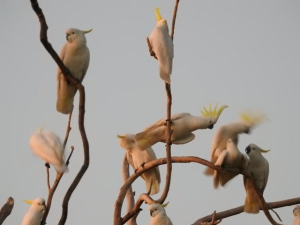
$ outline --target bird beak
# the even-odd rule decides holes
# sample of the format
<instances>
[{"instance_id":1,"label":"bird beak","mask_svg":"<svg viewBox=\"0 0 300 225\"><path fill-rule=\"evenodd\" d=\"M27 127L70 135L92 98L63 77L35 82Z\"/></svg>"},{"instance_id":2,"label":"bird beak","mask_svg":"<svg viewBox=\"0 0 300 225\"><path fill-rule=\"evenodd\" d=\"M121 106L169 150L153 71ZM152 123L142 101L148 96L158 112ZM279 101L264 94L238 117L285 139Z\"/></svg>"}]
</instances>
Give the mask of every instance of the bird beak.
<instances>
[{"instance_id":1,"label":"bird beak","mask_svg":"<svg viewBox=\"0 0 300 225\"><path fill-rule=\"evenodd\" d=\"M251 150L250 147L251 146L247 146L245 150L246 154L249 154Z\"/></svg>"},{"instance_id":2,"label":"bird beak","mask_svg":"<svg viewBox=\"0 0 300 225\"><path fill-rule=\"evenodd\" d=\"M116 136L121 139L125 137L123 134L123 136L119 135Z\"/></svg>"},{"instance_id":3,"label":"bird beak","mask_svg":"<svg viewBox=\"0 0 300 225\"><path fill-rule=\"evenodd\" d=\"M94 29L89 29L91 30L83 31L84 35L85 34L89 33Z\"/></svg>"},{"instance_id":4,"label":"bird beak","mask_svg":"<svg viewBox=\"0 0 300 225\"><path fill-rule=\"evenodd\" d=\"M265 150L261 149L261 153L266 153L270 151L271 150Z\"/></svg>"},{"instance_id":5,"label":"bird beak","mask_svg":"<svg viewBox=\"0 0 300 225\"><path fill-rule=\"evenodd\" d=\"M42 133L41 132L43 128L44 127L40 127L38 130L38 133Z\"/></svg>"},{"instance_id":6,"label":"bird beak","mask_svg":"<svg viewBox=\"0 0 300 225\"><path fill-rule=\"evenodd\" d=\"M208 129L213 129L214 125L215 124L210 124L212 125L208 126Z\"/></svg>"},{"instance_id":7,"label":"bird beak","mask_svg":"<svg viewBox=\"0 0 300 225\"><path fill-rule=\"evenodd\" d=\"M68 41L69 34L66 35L66 40Z\"/></svg>"},{"instance_id":8,"label":"bird beak","mask_svg":"<svg viewBox=\"0 0 300 225\"><path fill-rule=\"evenodd\" d=\"M152 218L152 215L153 211L150 211L150 215Z\"/></svg>"},{"instance_id":9,"label":"bird beak","mask_svg":"<svg viewBox=\"0 0 300 225\"><path fill-rule=\"evenodd\" d=\"M25 202L29 204L32 204L32 201L28 200L22 200Z\"/></svg>"},{"instance_id":10,"label":"bird beak","mask_svg":"<svg viewBox=\"0 0 300 225\"><path fill-rule=\"evenodd\" d=\"M159 11L159 8L155 8L155 12L157 21L158 23L161 19L162 21L162 18Z\"/></svg>"}]
</instances>

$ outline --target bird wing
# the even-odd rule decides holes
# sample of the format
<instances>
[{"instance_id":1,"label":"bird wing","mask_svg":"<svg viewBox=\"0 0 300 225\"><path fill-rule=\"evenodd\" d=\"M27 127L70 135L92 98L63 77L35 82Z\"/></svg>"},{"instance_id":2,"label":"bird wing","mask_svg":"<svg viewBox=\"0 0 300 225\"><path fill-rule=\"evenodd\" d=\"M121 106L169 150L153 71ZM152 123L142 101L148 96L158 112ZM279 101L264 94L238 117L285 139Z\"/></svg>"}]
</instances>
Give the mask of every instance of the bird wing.
<instances>
[{"instance_id":1,"label":"bird wing","mask_svg":"<svg viewBox=\"0 0 300 225\"><path fill-rule=\"evenodd\" d=\"M267 184L269 173L269 164L267 160L265 160L265 164L264 177L264 183L261 189L262 193L263 192Z\"/></svg>"},{"instance_id":2,"label":"bird wing","mask_svg":"<svg viewBox=\"0 0 300 225\"><path fill-rule=\"evenodd\" d=\"M134 170L136 170L137 169L134 164L133 161L132 155L127 151L126 150L126 155L128 163L131 165Z\"/></svg>"},{"instance_id":3,"label":"bird wing","mask_svg":"<svg viewBox=\"0 0 300 225\"><path fill-rule=\"evenodd\" d=\"M157 159L156 155L153 149L151 147L146 150L146 151L149 156L149 159L153 160ZM155 168L155 176L159 183L161 182L160 171L159 172L159 167L155 167L154 170Z\"/></svg>"},{"instance_id":4,"label":"bird wing","mask_svg":"<svg viewBox=\"0 0 300 225\"><path fill-rule=\"evenodd\" d=\"M62 160L64 151L61 141L58 136L53 133L54 132L48 131L44 131L43 134L44 138L48 141L49 145L54 151L58 159Z\"/></svg>"},{"instance_id":5,"label":"bird wing","mask_svg":"<svg viewBox=\"0 0 300 225\"><path fill-rule=\"evenodd\" d=\"M79 78L80 82L82 82L86 74L87 70L89 66L90 56L89 50L86 46L87 50L87 57L86 55L87 59L86 62L83 68L83 73L80 79Z\"/></svg>"}]
</instances>

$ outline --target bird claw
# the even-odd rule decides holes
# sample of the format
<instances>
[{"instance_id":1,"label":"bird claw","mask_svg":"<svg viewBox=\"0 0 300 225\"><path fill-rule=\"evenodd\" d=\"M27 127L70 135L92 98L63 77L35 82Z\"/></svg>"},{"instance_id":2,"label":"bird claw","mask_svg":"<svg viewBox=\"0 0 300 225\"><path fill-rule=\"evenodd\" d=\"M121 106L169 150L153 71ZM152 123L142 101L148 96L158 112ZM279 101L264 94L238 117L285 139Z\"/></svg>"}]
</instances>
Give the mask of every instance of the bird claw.
<instances>
[{"instance_id":1,"label":"bird claw","mask_svg":"<svg viewBox=\"0 0 300 225\"><path fill-rule=\"evenodd\" d=\"M49 163L45 163L45 166L48 168L50 168L50 164Z\"/></svg>"},{"instance_id":2,"label":"bird claw","mask_svg":"<svg viewBox=\"0 0 300 225\"><path fill-rule=\"evenodd\" d=\"M167 122L169 122L171 126L173 123L171 119L166 119L165 124L164 122L164 126L167 126Z\"/></svg>"},{"instance_id":3,"label":"bird claw","mask_svg":"<svg viewBox=\"0 0 300 225\"><path fill-rule=\"evenodd\" d=\"M144 168L145 163L144 161L141 165L142 168Z\"/></svg>"}]
</instances>

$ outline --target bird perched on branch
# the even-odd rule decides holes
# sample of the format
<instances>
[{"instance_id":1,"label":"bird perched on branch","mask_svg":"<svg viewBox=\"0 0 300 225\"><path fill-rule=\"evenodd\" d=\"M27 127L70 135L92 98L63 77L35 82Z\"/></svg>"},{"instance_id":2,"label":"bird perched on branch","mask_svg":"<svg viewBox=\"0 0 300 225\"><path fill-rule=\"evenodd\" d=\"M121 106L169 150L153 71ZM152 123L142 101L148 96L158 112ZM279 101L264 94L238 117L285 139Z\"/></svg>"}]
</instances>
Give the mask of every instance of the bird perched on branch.
<instances>
[{"instance_id":1,"label":"bird perched on branch","mask_svg":"<svg viewBox=\"0 0 300 225\"><path fill-rule=\"evenodd\" d=\"M184 144L189 142L193 140L195 136L192 132L198 129L212 129L214 125L217 121L222 111L228 106L224 105L217 109L218 103L212 111L210 104L208 111L205 107L203 107L204 111L201 110L202 116L198 117L192 115L188 113L183 113L175 114L171 116L171 124L172 134L171 138L172 144ZM165 118L158 121L154 124L145 129L144 131L135 135L135 140L139 149L143 150L148 148L158 142L162 142L166 143L167 133L166 118Z\"/></svg>"},{"instance_id":2,"label":"bird perched on branch","mask_svg":"<svg viewBox=\"0 0 300 225\"><path fill-rule=\"evenodd\" d=\"M55 134L53 132L47 131L42 132L42 128L40 128L36 133L31 136L30 141L30 146L33 152L47 163L53 165L58 174L59 173L64 173L67 169L66 162L65 164L64 157L64 148L61 142L59 137Z\"/></svg>"},{"instance_id":3,"label":"bird perched on branch","mask_svg":"<svg viewBox=\"0 0 300 225\"><path fill-rule=\"evenodd\" d=\"M173 225L173 224L170 219L166 214L166 212L164 208L168 205L168 203L164 204L160 204L156 203L149 206L149 208L150 214L152 218L151 217L150 225Z\"/></svg>"},{"instance_id":4,"label":"bird perched on branch","mask_svg":"<svg viewBox=\"0 0 300 225\"><path fill-rule=\"evenodd\" d=\"M247 112L242 113L240 117L241 120L233 123L226 124L218 128L213 138L212 146L211 151L211 161L212 163L216 163L218 159L219 155L220 156L222 157L222 153L226 148L227 143L228 139L232 139L233 142L238 143L238 135L244 133L249 134L252 129L257 125L262 122L266 120L266 116L264 114L257 112L249 111L245 111ZM212 175L214 174L214 170L210 168L207 168L205 172L206 175Z\"/></svg>"},{"instance_id":5,"label":"bird perched on branch","mask_svg":"<svg viewBox=\"0 0 300 225\"><path fill-rule=\"evenodd\" d=\"M294 216L295 216L293 221L293 225L300 225L300 206L298 205L296 205L293 211Z\"/></svg>"},{"instance_id":6,"label":"bird perched on branch","mask_svg":"<svg viewBox=\"0 0 300 225\"><path fill-rule=\"evenodd\" d=\"M132 134L125 134L122 136L118 135L118 138L120 138L120 143L119 141L120 146L126 150L126 154L127 160L135 171L141 166L142 166L146 163L155 159L156 159L156 156L152 148L150 147L143 151L140 150L137 146L134 140L134 135ZM141 177L145 180L147 191L149 191L150 190L150 186L151 184L151 189L150 196L151 195L158 193L160 189L160 181L161 183L159 167L155 167L155 168L150 169L141 175Z\"/></svg>"},{"instance_id":7,"label":"bird perched on branch","mask_svg":"<svg viewBox=\"0 0 300 225\"><path fill-rule=\"evenodd\" d=\"M155 8L156 17L157 21L157 25L152 32L150 36L150 45L158 60L160 76L165 82L170 83L170 76L172 72L172 62L174 55L174 49L173 42L169 34L169 30L168 28L167 21L161 17L159 10L159 8Z\"/></svg>"},{"instance_id":8,"label":"bird perched on branch","mask_svg":"<svg viewBox=\"0 0 300 225\"><path fill-rule=\"evenodd\" d=\"M41 198L38 198L31 201L25 200L23 201L31 205L28 211L25 215L22 221L21 225L40 225L43 216L43 212L44 212L46 208L45 204L45 200Z\"/></svg>"},{"instance_id":9,"label":"bird perched on branch","mask_svg":"<svg viewBox=\"0 0 300 225\"><path fill-rule=\"evenodd\" d=\"M60 54L61 59L64 64L68 69L75 79L76 78L80 83L84 78L89 65L90 55L88 47L86 45L86 41L85 34L90 32L93 30L83 31L77 29L71 28L66 31L66 37L67 41L63 47ZM70 113L72 109L74 97L77 89L73 84L68 83L59 67L58 72L57 79L58 83L57 92L57 103L56 105L57 111L66 114Z\"/></svg>"},{"instance_id":10,"label":"bird perched on branch","mask_svg":"<svg viewBox=\"0 0 300 225\"><path fill-rule=\"evenodd\" d=\"M264 150L254 144L251 144L246 147L245 151L249 158L249 162L246 170L252 174L255 181L255 184L262 194L267 184L269 173L269 165L267 160L263 157L261 153L266 153L270 151L271 150ZM244 212L251 213L258 213L260 209L260 204L255 191L255 188L250 180L244 176L244 184L246 192L246 198L244 208Z\"/></svg>"},{"instance_id":11,"label":"bird perched on branch","mask_svg":"<svg viewBox=\"0 0 300 225\"><path fill-rule=\"evenodd\" d=\"M241 169L246 169L248 162L248 160L246 156L239 151L236 144L232 139L228 139L227 142L226 149L222 151L222 152L215 163L215 165L227 167L235 167ZM216 169L214 172L214 188L217 188L220 184L223 186L230 180L235 177L239 173L227 172L221 175Z\"/></svg>"}]
</instances>

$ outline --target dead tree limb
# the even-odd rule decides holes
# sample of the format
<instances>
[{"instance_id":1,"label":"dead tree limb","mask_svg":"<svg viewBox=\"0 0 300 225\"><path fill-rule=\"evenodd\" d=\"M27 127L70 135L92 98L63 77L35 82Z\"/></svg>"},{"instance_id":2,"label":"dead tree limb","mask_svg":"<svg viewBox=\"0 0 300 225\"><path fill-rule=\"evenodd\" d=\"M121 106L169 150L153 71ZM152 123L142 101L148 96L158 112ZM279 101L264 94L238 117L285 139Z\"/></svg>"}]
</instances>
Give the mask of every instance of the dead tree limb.
<instances>
[{"instance_id":1,"label":"dead tree limb","mask_svg":"<svg viewBox=\"0 0 300 225\"><path fill-rule=\"evenodd\" d=\"M132 186L130 185L126 194L127 208L127 212L130 212L133 208L135 204L134 198L134 194L132 190ZM122 171L123 178L124 184L129 177L130 176L129 171L129 164L128 162L126 152L123 160ZM132 217L131 219L127 221L127 225L137 225L136 221L136 217ZM136 216L138 215L137 213Z\"/></svg>"},{"instance_id":2,"label":"dead tree limb","mask_svg":"<svg viewBox=\"0 0 300 225\"><path fill-rule=\"evenodd\" d=\"M2 207L0 210L0 225L1 225L6 218L10 215L14 205L14 199L11 197L9 197L7 201Z\"/></svg>"},{"instance_id":3,"label":"dead tree limb","mask_svg":"<svg viewBox=\"0 0 300 225\"><path fill-rule=\"evenodd\" d=\"M79 110L78 123L81 136L83 144L84 154L84 161L82 166L78 173L67 192L63 201L62 207L63 209L62 215L59 224L64 225L67 218L68 210L68 203L71 196L81 179L84 174L88 168L89 164L89 145L84 126L85 102L85 92L84 87L79 80L75 79L63 63L62 61L51 45L48 41L47 32L48 28L45 17L37 1L38 0L30 0L33 9L37 15L39 19L41 27L40 30L40 40L45 48L52 57L59 67L67 81L75 86L79 92Z\"/></svg>"}]
</instances>

